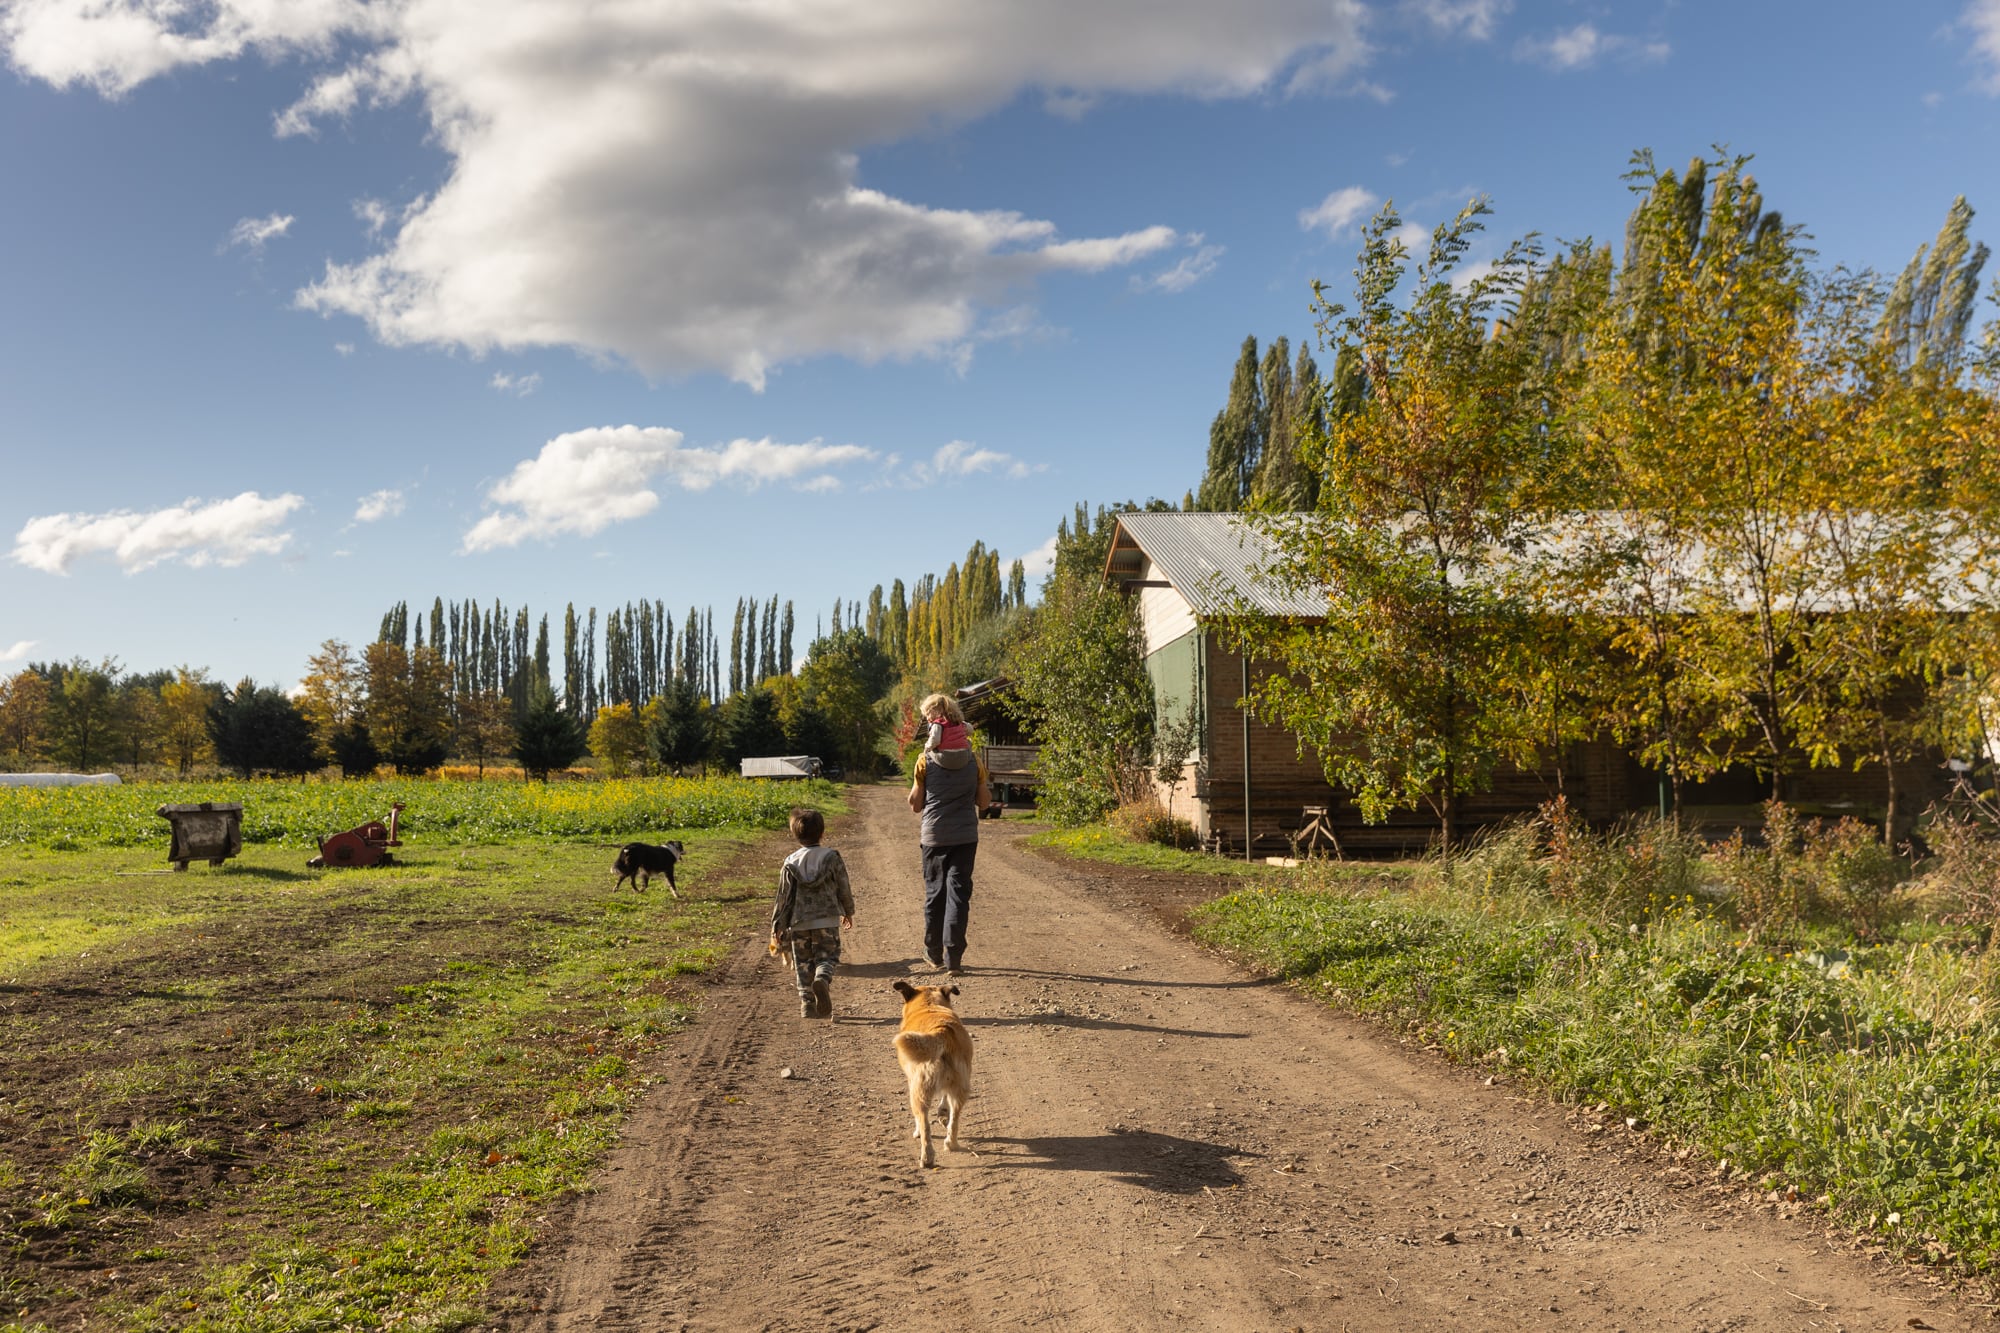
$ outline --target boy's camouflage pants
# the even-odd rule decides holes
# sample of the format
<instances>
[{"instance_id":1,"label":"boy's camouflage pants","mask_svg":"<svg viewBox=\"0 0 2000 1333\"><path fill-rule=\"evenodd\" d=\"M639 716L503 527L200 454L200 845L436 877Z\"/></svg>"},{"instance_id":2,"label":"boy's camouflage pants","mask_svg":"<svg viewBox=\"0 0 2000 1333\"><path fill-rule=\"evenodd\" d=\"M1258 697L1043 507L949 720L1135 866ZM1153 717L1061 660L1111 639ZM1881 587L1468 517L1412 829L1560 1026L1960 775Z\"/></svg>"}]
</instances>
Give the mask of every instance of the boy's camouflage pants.
<instances>
[{"instance_id":1,"label":"boy's camouflage pants","mask_svg":"<svg viewBox=\"0 0 2000 1333\"><path fill-rule=\"evenodd\" d=\"M791 931L790 940L797 987L801 998L810 998L812 983L816 975L831 979L840 957L840 931L836 928Z\"/></svg>"}]
</instances>

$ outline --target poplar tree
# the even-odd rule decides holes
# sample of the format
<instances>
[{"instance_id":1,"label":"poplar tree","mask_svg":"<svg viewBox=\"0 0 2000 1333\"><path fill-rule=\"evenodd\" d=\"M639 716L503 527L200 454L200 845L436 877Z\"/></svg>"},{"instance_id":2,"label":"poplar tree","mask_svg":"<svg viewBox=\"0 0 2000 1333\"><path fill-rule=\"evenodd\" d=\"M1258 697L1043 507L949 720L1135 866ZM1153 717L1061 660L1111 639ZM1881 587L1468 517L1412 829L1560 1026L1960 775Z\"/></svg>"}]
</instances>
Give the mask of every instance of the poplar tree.
<instances>
[{"instance_id":1,"label":"poplar tree","mask_svg":"<svg viewBox=\"0 0 2000 1333\"><path fill-rule=\"evenodd\" d=\"M1262 458L1267 417L1259 381L1259 360L1255 335L1245 338L1231 379L1226 405L1212 421L1206 470L1196 497L1196 509L1212 512L1227 512L1242 509Z\"/></svg>"},{"instance_id":2,"label":"poplar tree","mask_svg":"<svg viewBox=\"0 0 2000 1333\"><path fill-rule=\"evenodd\" d=\"M1974 213L1962 195L1955 199L1934 242L1920 247L1891 290L1880 318L1880 335L1901 371L1935 379L1949 379L1964 362L1971 319L1979 296L1979 277L1991 251L1984 243L1970 243L1967 233Z\"/></svg>"},{"instance_id":3,"label":"poplar tree","mask_svg":"<svg viewBox=\"0 0 2000 1333\"><path fill-rule=\"evenodd\" d=\"M1251 506L1269 510L1301 510L1313 508L1318 496L1317 474L1305 465L1301 452L1308 442L1321 439L1324 428L1324 408L1318 367L1308 351L1302 346L1293 365L1281 379L1283 398L1275 400L1268 396L1275 378L1270 356L1265 361L1265 379L1271 427L1262 462L1255 479L1250 499ZM1272 350L1282 349L1285 340L1280 337Z\"/></svg>"},{"instance_id":4,"label":"poplar tree","mask_svg":"<svg viewBox=\"0 0 2000 1333\"><path fill-rule=\"evenodd\" d=\"M573 603L566 603L563 630L563 656L564 668L562 692L562 705L572 718L580 716L583 696L582 679L583 667L578 635L578 622Z\"/></svg>"},{"instance_id":5,"label":"poplar tree","mask_svg":"<svg viewBox=\"0 0 2000 1333\"><path fill-rule=\"evenodd\" d=\"M681 637L681 663L678 676L699 697L705 694L702 678L701 661L701 640L700 621L697 609L690 605L684 624Z\"/></svg>"},{"instance_id":6,"label":"poplar tree","mask_svg":"<svg viewBox=\"0 0 2000 1333\"><path fill-rule=\"evenodd\" d=\"M732 695L743 690L742 651L744 624L744 602L739 598L736 604L730 642L729 671L729 691Z\"/></svg>"}]
</instances>

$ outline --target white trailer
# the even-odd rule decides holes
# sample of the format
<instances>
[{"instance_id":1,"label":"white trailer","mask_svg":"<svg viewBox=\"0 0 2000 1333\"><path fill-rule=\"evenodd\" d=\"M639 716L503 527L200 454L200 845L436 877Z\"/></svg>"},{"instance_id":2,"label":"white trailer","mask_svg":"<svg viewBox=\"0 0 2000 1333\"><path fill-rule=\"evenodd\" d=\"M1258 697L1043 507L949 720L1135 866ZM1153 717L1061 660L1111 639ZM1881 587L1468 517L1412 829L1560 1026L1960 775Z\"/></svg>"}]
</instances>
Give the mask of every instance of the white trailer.
<instances>
[{"instance_id":1,"label":"white trailer","mask_svg":"<svg viewBox=\"0 0 2000 1333\"><path fill-rule=\"evenodd\" d=\"M741 775L746 778L764 778L784 780L794 780L820 777L823 765L817 757L799 755L791 756L744 758L741 762Z\"/></svg>"}]
</instances>

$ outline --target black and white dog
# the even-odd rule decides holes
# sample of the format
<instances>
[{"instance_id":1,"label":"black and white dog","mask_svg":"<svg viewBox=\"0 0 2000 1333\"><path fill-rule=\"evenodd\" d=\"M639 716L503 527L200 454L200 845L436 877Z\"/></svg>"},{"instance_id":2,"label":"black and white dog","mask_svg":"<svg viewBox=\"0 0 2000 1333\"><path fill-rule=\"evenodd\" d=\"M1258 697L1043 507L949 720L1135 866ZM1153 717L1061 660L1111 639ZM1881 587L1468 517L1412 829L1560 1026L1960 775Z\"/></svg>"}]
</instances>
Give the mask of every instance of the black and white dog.
<instances>
[{"instance_id":1,"label":"black and white dog","mask_svg":"<svg viewBox=\"0 0 2000 1333\"><path fill-rule=\"evenodd\" d=\"M613 867L619 877L616 887L621 887L630 879L638 891L648 886L652 875L664 875L672 895L678 897L674 866L686 853L680 841L671 841L660 846L637 842L627 844L620 849Z\"/></svg>"}]
</instances>

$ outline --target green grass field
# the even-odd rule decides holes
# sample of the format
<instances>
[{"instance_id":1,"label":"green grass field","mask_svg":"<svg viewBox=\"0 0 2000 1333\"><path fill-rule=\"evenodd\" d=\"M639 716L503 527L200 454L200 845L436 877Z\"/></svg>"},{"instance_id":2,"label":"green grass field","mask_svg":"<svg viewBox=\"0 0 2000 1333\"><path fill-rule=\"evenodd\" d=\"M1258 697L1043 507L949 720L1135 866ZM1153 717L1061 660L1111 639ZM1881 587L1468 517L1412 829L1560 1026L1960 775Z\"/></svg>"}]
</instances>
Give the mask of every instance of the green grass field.
<instances>
[{"instance_id":1,"label":"green grass field","mask_svg":"<svg viewBox=\"0 0 2000 1333\"><path fill-rule=\"evenodd\" d=\"M383 784L285 805L274 783L233 790L287 813L226 867L156 875L166 826L153 818L149 845L124 845L157 803L186 796L178 785L108 789L119 800L11 807L15 836L0 860L0 1328L290 1329L467 1328L505 1312L492 1281L523 1256L561 1196L581 1188L649 1078L650 1059L697 1007L696 979L752 931L788 840L774 830L793 801L837 797L836 789L633 782L538 790L526 784ZM320 819L367 818L387 798L433 816L408 825L397 867L308 872L300 836ZM608 846L622 835L685 839L680 899L614 887Z\"/></svg>"},{"instance_id":2,"label":"green grass field","mask_svg":"<svg viewBox=\"0 0 2000 1333\"><path fill-rule=\"evenodd\" d=\"M1795 1187L1803 1198L1911 1256L1990 1278L2000 1263L2000 1104L2000 973L1988 953L1946 939L1865 947L1828 930L1751 938L1698 901L1663 904L1641 924L1584 920L1536 899L1501 899L1433 890L1363 894L1263 887L1218 898L1192 914L1197 938L1242 954L1330 1003L1403 1026L1452 1057L1539 1086L1567 1102L1606 1104L1676 1141L1696 1146L1762 1191Z\"/></svg>"}]
</instances>

